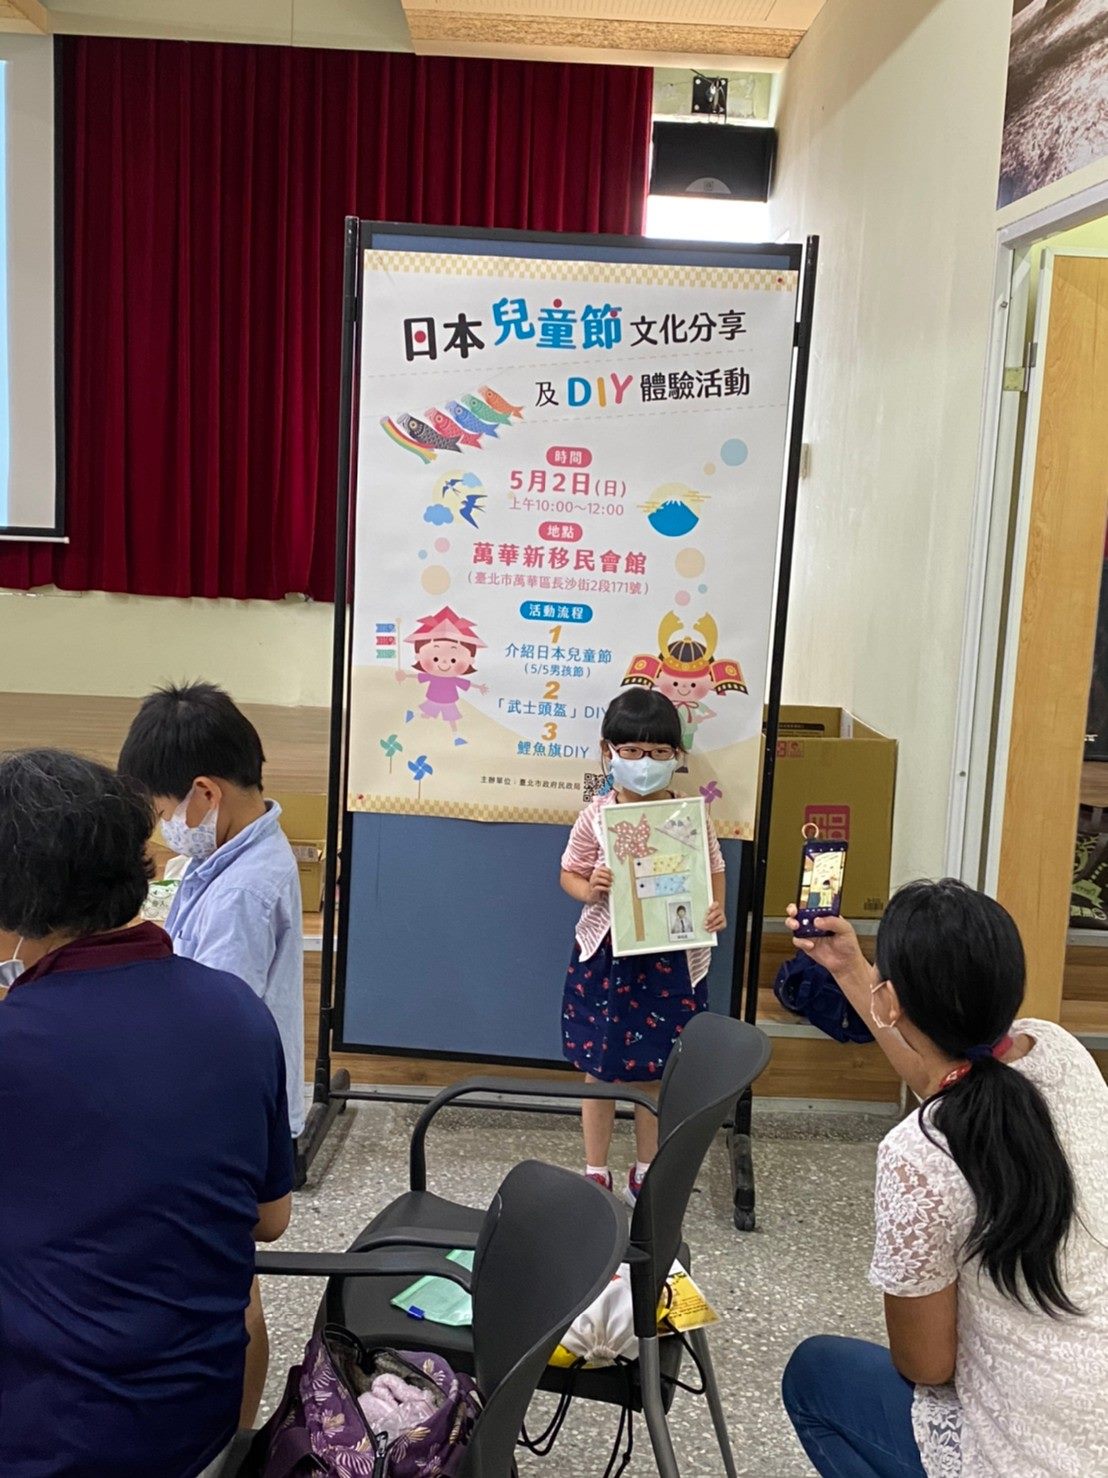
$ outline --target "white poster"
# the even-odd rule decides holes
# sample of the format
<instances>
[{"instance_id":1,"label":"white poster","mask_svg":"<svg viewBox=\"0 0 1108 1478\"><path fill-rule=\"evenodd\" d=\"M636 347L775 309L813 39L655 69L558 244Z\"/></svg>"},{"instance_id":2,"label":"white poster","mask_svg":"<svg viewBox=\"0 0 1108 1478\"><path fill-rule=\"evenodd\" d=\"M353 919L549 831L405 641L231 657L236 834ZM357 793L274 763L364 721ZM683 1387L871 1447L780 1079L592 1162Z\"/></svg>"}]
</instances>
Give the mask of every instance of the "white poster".
<instances>
[{"instance_id":1,"label":"white poster","mask_svg":"<svg viewBox=\"0 0 1108 1478\"><path fill-rule=\"evenodd\" d=\"M367 250L362 293L349 802L351 809L567 825L602 783L598 736L605 707L627 684L654 686L677 706L689 755L682 793L704 796L721 836L753 837L792 362L797 274L781 270L712 268L682 263L590 262Z\"/></svg>"}]
</instances>

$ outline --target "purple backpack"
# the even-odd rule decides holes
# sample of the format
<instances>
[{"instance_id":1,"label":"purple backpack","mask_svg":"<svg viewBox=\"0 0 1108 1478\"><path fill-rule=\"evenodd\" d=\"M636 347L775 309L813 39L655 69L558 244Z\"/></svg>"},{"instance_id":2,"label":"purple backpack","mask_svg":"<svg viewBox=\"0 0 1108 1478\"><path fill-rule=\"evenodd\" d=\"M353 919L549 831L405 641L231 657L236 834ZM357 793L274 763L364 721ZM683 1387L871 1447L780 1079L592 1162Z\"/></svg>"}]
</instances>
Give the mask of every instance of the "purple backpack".
<instances>
[{"instance_id":1,"label":"purple backpack","mask_svg":"<svg viewBox=\"0 0 1108 1478\"><path fill-rule=\"evenodd\" d=\"M256 1438L241 1473L248 1478L303 1478L317 1474L332 1478L456 1478L480 1407L475 1385L467 1375L455 1373L441 1357L428 1353L381 1350L368 1353L351 1333L335 1325L310 1339L301 1365L292 1368L280 1406ZM433 1417L388 1442L371 1431L357 1399L379 1374L394 1374L431 1395L435 1408Z\"/></svg>"}]
</instances>

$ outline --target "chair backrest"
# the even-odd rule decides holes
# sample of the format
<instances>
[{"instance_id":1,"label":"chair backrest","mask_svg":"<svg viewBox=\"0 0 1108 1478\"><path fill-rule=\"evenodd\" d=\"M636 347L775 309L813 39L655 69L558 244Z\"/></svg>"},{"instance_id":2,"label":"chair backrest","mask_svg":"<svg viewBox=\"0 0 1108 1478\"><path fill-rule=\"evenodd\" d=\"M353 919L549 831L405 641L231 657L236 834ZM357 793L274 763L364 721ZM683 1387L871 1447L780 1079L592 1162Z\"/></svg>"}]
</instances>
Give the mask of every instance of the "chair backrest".
<instances>
[{"instance_id":1,"label":"chair backrest","mask_svg":"<svg viewBox=\"0 0 1108 1478\"><path fill-rule=\"evenodd\" d=\"M659 1149L643 1181L631 1224L631 1273L636 1333L647 1337L655 1331L657 1303L682 1239L682 1227L687 1205L711 1143L739 1097L761 1073L770 1058L770 1040L755 1026L708 1011L694 1016L674 1046L662 1080L659 1102Z\"/></svg>"},{"instance_id":2,"label":"chair backrest","mask_svg":"<svg viewBox=\"0 0 1108 1478\"><path fill-rule=\"evenodd\" d=\"M515 1167L504 1180L488 1211L476 1253L472 1280L475 1377L486 1402L466 1452L460 1478L510 1478L516 1443L531 1399L549 1359L565 1330L609 1282L626 1250L626 1223L615 1199L580 1175L530 1160Z\"/></svg>"}]
</instances>

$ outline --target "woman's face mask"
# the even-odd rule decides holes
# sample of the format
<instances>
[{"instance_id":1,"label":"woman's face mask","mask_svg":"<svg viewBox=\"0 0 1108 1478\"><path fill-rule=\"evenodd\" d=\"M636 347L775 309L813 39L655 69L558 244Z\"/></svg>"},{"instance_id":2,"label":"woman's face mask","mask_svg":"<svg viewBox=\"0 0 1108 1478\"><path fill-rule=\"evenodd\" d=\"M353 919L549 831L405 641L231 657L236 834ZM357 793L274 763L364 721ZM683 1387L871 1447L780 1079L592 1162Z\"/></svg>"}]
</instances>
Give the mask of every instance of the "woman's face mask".
<instances>
[{"instance_id":1,"label":"woman's face mask","mask_svg":"<svg viewBox=\"0 0 1108 1478\"><path fill-rule=\"evenodd\" d=\"M610 762L611 777L615 786L641 796L651 795L667 787L671 781L677 767L677 760L661 761L645 756L637 760L627 761L614 754Z\"/></svg>"},{"instance_id":2,"label":"woman's face mask","mask_svg":"<svg viewBox=\"0 0 1108 1478\"><path fill-rule=\"evenodd\" d=\"M0 989L9 989L27 968L18 957L24 943L24 939L20 938L13 951L12 957L8 960L0 962Z\"/></svg>"},{"instance_id":3,"label":"woman's face mask","mask_svg":"<svg viewBox=\"0 0 1108 1478\"><path fill-rule=\"evenodd\" d=\"M161 829L167 846L177 854L201 863L212 856L217 849L217 832L218 806L213 806L196 826L189 827L186 819L192 793L178 807L171 818L162 820Z\"/></svg>"}]
</instances>

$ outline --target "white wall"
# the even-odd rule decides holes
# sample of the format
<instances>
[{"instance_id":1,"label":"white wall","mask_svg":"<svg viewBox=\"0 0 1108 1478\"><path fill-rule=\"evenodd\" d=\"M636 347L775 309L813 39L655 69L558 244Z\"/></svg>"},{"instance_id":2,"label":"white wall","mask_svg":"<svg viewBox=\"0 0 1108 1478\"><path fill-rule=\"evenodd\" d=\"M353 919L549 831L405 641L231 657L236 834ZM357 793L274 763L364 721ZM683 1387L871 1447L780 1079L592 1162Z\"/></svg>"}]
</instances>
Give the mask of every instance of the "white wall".
<instances>
[{"instance_id":1,"label":"white wall","mask_svg":"<svg viewBox=\"0 0 1108 1478\"><path fill-rule=\"evenodd\" d=\"M0 590L0 693L37 693L139 697L161 682L200 677L223 684L240 702L314 706L329 705L332 607L300 601L246 602L165 599L51 592L28 596Z\"/></svg>"},{"instance_id":2,"label":"white wall","mask_svg":"<svg viewBox=\"0 0 1108 1478\"><path fill-rule=\"evenodd\" d=\"M893 882L939 871L943 863L970 525L990 324L996 224L995 207L1012 0L829 0L787 69L779 121L781 139L772 218L775 239L821 235L821 256L806 437L812 445L811 473L801 490L785 689L787 702L842 703L901 743Z\"/></svg>"}]
</instances>

